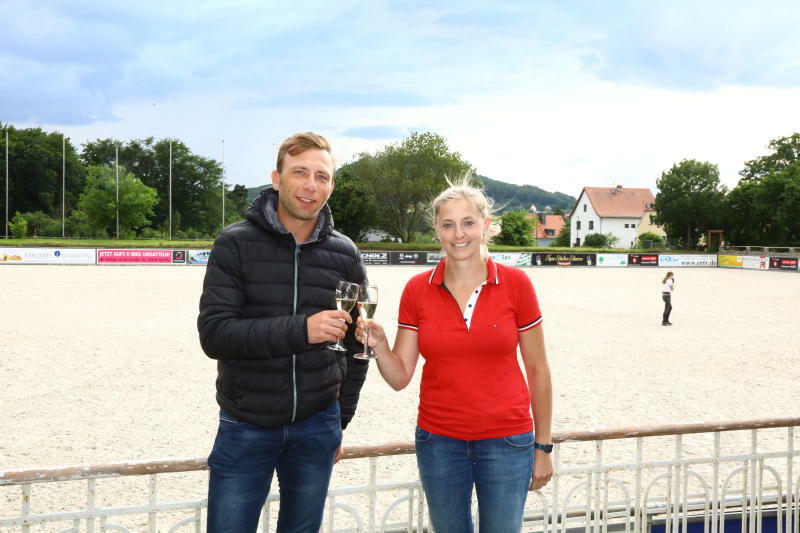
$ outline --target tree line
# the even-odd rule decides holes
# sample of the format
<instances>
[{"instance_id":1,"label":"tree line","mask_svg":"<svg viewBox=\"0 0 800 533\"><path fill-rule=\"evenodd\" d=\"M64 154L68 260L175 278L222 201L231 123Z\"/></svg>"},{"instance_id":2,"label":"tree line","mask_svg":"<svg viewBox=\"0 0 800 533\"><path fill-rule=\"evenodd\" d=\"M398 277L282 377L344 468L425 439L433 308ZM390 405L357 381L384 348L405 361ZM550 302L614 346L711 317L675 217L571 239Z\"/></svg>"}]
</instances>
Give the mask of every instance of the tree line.
<instances>
[{"instance_id":1,"label":"tree line","mask_svg":"<svg viewBox=\"0 0 800 533\"><path fill-rule=\"evenodd\" d=\"M686 247L696 248L700 239L708 230L723 229L724 241L729 245L800 246L800 132L775 139L769 143L769 154L745 162L737 185L730 190L720 184L718 168L715 164L688 159L674 165L657 180L658 193L655 198L655 222L663 227L670 241Z\"/></svg>"},{"instance_id":2,"label":"tree line","mask_svg":"<svg viewBox=\"0 0 800 533\"><path fill-rule=\"evenodd\" d=\"M223 169L219 162L194 154L181 140L148 138L124 142L113 139L99 139L85 143L79 149L59 132L46 132L39 128L18 129L10 125L0 123L0 130L8 130L8 188L10 231L17 236L61 236L63 231L66 237L113 237L117 235L117 211L119 211L119 237L166 238L170 232L174 239L212 239L222 226ZM225 189L225 224L242 218L246 205L246 186L234 185ZM0 167L6 166L4 134L0 139ZM171 200L172 213L170 226L170 164L172 169ZM5 221L5 197L0 210ZM5 168L0 179L5 185Z\"/></svg>"}]
</instances>

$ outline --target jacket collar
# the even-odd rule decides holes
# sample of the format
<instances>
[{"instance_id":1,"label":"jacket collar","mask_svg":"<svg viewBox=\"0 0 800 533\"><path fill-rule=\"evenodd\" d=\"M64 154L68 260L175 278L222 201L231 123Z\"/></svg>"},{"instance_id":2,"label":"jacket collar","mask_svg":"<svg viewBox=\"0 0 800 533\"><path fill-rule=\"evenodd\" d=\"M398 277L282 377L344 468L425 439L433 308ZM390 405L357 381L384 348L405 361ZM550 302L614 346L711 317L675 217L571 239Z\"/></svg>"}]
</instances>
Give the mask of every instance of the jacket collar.
<instances>
[{"instance_id":1,"label":"jacket collar","mask_svg":"<svg viewBox=\"0 0 800 533\"><path fill-rule=\"evenodd\" d=\"M278 235L292 235L280 221L277 215L277 208L279 199L278 192L268 185L251 203L246 212L246 218L254 224L271 233ZM331 234L334 228L333 219L329 206L326 204L320 212L312 235L308 242L314 242L325 238Z\"/></svg>"}]
</instances>

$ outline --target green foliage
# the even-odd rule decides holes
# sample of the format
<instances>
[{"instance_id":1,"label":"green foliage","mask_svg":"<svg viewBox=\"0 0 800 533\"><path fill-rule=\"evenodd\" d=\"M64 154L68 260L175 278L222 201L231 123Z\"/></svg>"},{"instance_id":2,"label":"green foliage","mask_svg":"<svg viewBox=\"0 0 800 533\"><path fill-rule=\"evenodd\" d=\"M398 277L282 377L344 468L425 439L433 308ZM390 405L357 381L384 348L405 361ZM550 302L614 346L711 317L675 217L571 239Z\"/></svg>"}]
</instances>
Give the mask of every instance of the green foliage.
<instances>
[{"instance_id":1,"label":"green foliage","mask_svg":"<svg viewBox=\"0 0 800 533\"><path fill-rule=\"evenodd\" d=\"M61 216L62 194L62 179L64 183L64 202L68 213L74 208L77 198L85 183L85 169L78 159L76 152L68 138L64 144L64 155L62 159L62 134L58 132L49 133L37 128L18 129L6 124L0 123L0 150L2 158L3 175L5 170L5 138L4 129L8 127L8 142L9 206L22 213L42 211L49 216ZM0 217L5 218L5 203L0 201ZM62 160L66 178L62 173Z\"/></svg>"},{"instance_id":2,"label":"green foliage","mask_svg":"<svg viewBox=\"0 0 800 533\"><path fill-rule=\"evenodd\" d=\"M100 139L84 144L81 158L86 165L114 166L115 162L115 148L119 147L119 163L140 178L141 182L157 192L157 203L154 207L153 226L162 227L169 222L170 158L170 140L172 144L172 193L173 233L179 229L193 228L205 234L211 234L220 229L222 224L222 167L217 161L196 155L180 140L161 139L157 141L153 137L121 143L113 139ZM239 213L241 192L236 191L232 213ZM176 224L176 215L180 215L180 224ZM226 205L226 219L228 209Z\"/></svg>"},{"instance_id":3,"label":"green foliage","mask_svg":"<svg viewBox=\"0 0 800 533\"><path fill-rule=\"evenodd\" d=\"M554 210L569 209L575 202L577 198L558 192L552 193L535 186L529 185L520 186L491 179L485 176L479 175L475 179L482 184L486 194L494 201L495 205L500 212L504 212L512 210L522 210L528 212L533 204L538 210L542 210L549 206Z\"/></svg>"},{"instance_id":4,"label":"green foliage","mask_svg":"<svg viewBox=\"0 0 800 533\"><path fill-rule=\"evenodd\" d=\"M550 245L552 247L569 248L571 244L571 229L570 218L565 215L564 218L564 225Z\"/></svg>"},{"instance_id":5,"label":"green foliage","mask_svg":"<svg viewBox=\"0 0 800 533\"><path fill-rule=\"evenodd\" d=\"M745 167L740 173L743 182L756 181L770 174L781 171L800 162L800 133L795 133L788 137L782 137L770 141L769 148L773 151L771 154L754 159L745 163Z\"/></svg>"},{"instance_id":6,"label":"green foliage","mask_svg":"<svg viewBox=\"0 0 800 533\"><path fill-rule=\"evenodd\" d=\"M9 230L11 234L14 239L23 239L27 237L28 233L28 222L20 212L16 212L14 216L8 223Z\"/></svg>"},{"instance_id":7,"label":"green foliage","mask_svg":"<svg viewBox=\"0 0 800 533\"><path fill-rule=\"evenodd\" d=\"M501 232L495 239L496 244L516 246L533 246L535 243L534 231L536 226L533 220L527 216L527 212L523 210L515 210L506 212L501 218Z\"/></svg>"},{"instance_id":8,"label":"green foliage","mask_svg":"<svg viewBox=\"0 0 800 533\"><path fill-rule=\"evenodd\" d=\"M116 173L114 168L106 166L89 166L86 188L79 198L78 207L86 216L86 222L93 232L114 235L116 231L117 204L116 199ZM157 201L156 191L144 184L124 167L119 167L119 220L120 236L134 234L137 229L150 224L148 217L154 214L153 208Z\"/></svg>"},{"instance_id":9,"label":"green foliage","mask_svg":"<svg viewBox=\"0 0 800 533\"><path fill-rule=\"evenodd\" d=\"M692 160L683 160L661 176L657 181L658 192L655 199L656 216L654 222L662 226L670 239L676 241L683 238L685 245L691 248L695 247L699 236L704 234L707 230L721 227L724 219L722 212L726 189L720 185L718 168L714 164Z\"/></svg>"},{"instance_id":10,"label":"green foliage","mask_svg":"<svg viewBox=\"0 0 800 533\"><path fill-rule=\"evenodd\" d=\"M664 241L660 235L650 232L646 232L639 235L637 244L638 248L647 248L660 247Z\"/></svg>"},{"instance_id":11,"label":"green foliage","mask_svg":"<svg viewBox=\"0 0 800 533\"><path fill-rule=\"evenodd\" d=\"M609 248L608 236L604 234L598 233L593 233L591 234L587 234L584 239L583 244L584 247L595 248Z\"/></svg>"},{"instance_id":12,"label":"green foliage","mask_svg":"<svg viewBox=\"0 0 800 533\"><path fill-rule=\"evenodd\" d=\"M368 231L377 226L378 214L374 192L366 183L360 180L354 175L352 167L348 165L343 167L335 174L334 189L328 201L329 206L332 212L335 228L355 241L364 240Z\"/></svg>"},{"instance_id":13,"label":"green foliage","mask_svg":"<svg viewBox=\"0 0 800 533\"><path fill-rule=\"evenodd\" d=\"M40 211L30 212L21 214L28 221L28 230L31 235L40 237L45 236L50 237L61 236L62 230L62 222L60 218L57 220Z\"/></svg>"},{"instance_id":14,"label":"green foliage","mask_svg":"<svg viewBox=\"0 0 800 533\"><path fill-rule=\"evenodd\" d=\"M444 138L434 133L413 133L402 142L389 145L383 150L372 155L364 153L360 154L357 160L347 165L347 172L367 187L374 194L376 205L380 206L380 215L376 224L378 228L407 242L414 240L414 236L423 223L427 208L433 198L447 186L446 178L457 179L473 172L471 165L462 159L459 153L450 151Z\"/></svg>"}]
</instances>

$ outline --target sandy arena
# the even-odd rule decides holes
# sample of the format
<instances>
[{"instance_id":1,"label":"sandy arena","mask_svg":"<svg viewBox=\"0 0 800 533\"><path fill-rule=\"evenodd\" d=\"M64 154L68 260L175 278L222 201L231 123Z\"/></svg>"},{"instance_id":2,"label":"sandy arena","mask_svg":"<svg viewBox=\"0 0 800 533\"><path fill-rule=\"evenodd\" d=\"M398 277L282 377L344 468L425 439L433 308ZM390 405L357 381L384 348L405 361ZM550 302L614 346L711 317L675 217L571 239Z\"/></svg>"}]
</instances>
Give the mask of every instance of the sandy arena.
<instances>
[{"instance_id":1,"label":"sandy arena","mask_svg":"<svg viewBox=\"0 0 800 533\"><path fill-rule=\"evenodd\" d=\"M216 432L217 407L214 398L215 363L200 351L195 323L204 267L19 266L0 266L0 407L0 470L173 458L206 457ZM546 268L526 269L536 287L545 318L544 326L555 391L554 430L795 416L800 415L797 317L800 274L703 268L675 270L676 288L673 299L672 327L661 327L660 284L665 268ZM363 391L358 413L345 433L345 446L412 440L421 365L414 380L404 392L393 392L372 368ZM369 267L369 276L382 292L377 317L394 336L400 292L407 278L424 270L419 267ZM18 498L0 494L0 517L18 511ZM205 488L197 485L192 492L202 494Z\"/></svg>"}]
</instances>

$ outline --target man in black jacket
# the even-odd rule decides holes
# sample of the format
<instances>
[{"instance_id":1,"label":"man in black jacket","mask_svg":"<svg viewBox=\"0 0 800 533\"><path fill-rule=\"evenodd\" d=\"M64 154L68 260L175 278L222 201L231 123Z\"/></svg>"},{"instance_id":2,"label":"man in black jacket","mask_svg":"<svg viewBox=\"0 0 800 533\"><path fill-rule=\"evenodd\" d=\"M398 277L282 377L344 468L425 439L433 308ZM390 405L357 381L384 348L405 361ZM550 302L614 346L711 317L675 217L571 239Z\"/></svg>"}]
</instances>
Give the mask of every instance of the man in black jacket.
<instances>
[{"instance_id":1,"label":"man in black jacket","mask_svg":"<svg viewBox=\"0 0 800 533\"><path fill-rule=\"evenodd\" d=\"M341 455L342 432L353 416L367 369L366 363L352 358L358 346L349 327L355 316L335 309L335 288L339 280L363 283L366 275L358 251L351 240L334 229L330 210L326 203L334 187L334 165L328 140L309 132L292 136L281 145L271 187L264 189L248 208L246 219L226 227L214 243L205 277L197 324L204 353L218 361L217 401L221 409L217 436L209 460L208 532L254 532L274 474L277 470L281 499L277 532L318 532L333 464ZM345 336L346 353L329 349L329 343Z\"/></svg>"}]
</instances>

